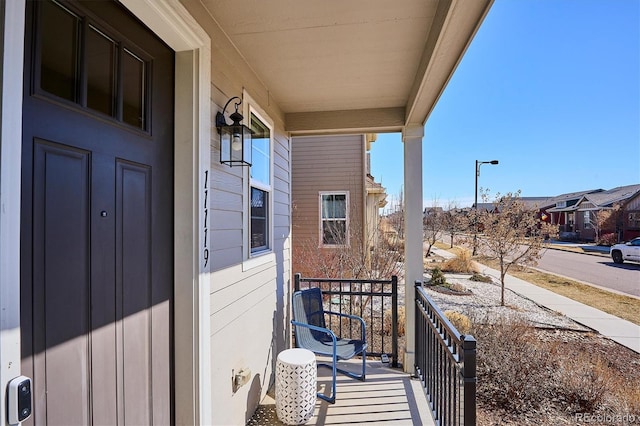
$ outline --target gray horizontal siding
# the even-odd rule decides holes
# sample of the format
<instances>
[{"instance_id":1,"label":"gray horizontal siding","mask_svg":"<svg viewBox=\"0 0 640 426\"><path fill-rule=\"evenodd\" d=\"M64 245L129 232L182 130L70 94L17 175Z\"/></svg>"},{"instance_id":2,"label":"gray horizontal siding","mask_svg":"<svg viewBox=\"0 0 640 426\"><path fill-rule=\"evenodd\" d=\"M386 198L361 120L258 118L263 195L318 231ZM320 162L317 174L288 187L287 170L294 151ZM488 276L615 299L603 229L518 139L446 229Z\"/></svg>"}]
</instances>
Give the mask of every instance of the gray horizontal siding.
<instances>
[{"instance_id":1,"label":"gray horizontal siding","mask_svg":"<svg viewBox=\"0 0 640 426\"><path fill-rule=\"evenodd\" d=\"M210 218L209 224L210 234L210 252L211 270L215 271L241 262L243 254L243 168L239 167L230 168L219 163L219 140L214 140L211 145L210 192L208 203ZM213 106L213 111L218 107ZM213 137L218 137L216 132Z\"/></svg>"},{"instance_id":2,"label":"gray horizontal siding","mask_svg":"<svg viewBox=\"0 0 640 426\"><path fill-rule=\"evenodd\" d=\"M210 212L211 259L212 271L220 270L244 262L243 256L246 233L243 229L245 205L248 201L243 193L248 182L245 167L229 167L219 163L219 140L214 140L211 149L211 190L209 202ZM273 164L272 217L273 223L274 247L278 239L290 238L290 198L289 139L283 134L274 134Z\"/></svg>"},{"instance_id":3,"label":"gray horizontal siding","mask_svg":"<svg viewBox=\"0 0 640 426\"><path fill-rule=\"evenodd\" d=\"M202 354L211 371L209 397L215 404L205 407L213 424L244 424L247 414L254 410L259 400L265 396L269 382L274 377L275 355L289 346L288 337L289 318L286 309L290 285L290 191L290 142L284 130L284 115L277 104L269 99L269 92L229 42L224 33L205 11L201 2L181 1L211 37L211 104L210 126L214 126L213 119L232 96L243 96L243 88L253 99L244 98L243 107L250 103L261 108L274 122L273 238L273 253L264 258L265 264L249 263L250 269L243 262L249 237L243 228L247 221L246 217L248 180L246 167L230 167L219 164L219 136L214 128L211 132L208 207L208 235L210 279L209 303L210 351ZM252 371L251 384L233 392L230 377L242 367Z\"/></svg>"},{"instance_id":4,"label":"gray horizontal siding","mask_svg":"<svg viewBox=\"0 0 640 426\"><path fill-rule=\"evenodd\" d=\"M214 290L211 295L210 302L210 311L212 316L211 327L211 334L213 335L225 328L238 319L248 314L250 315L253 308L265 299L271 297L273 301L276 286L274 281L275 271L273 267L267 267L254 274L239 281Z\"/></svg>"},{"instance_id":5,"label":"gray horizontal siding","mask_svg":"<svg viewBox=\"0 0 640 426\"><path fill-rule=\"evenodd\" d=\"M210 223L215 223L216 225L214 231L231 230L241 230L242 226L242 213L237 211L219 210L212 209L210 215Z\"/></svg>"}]
</instances>

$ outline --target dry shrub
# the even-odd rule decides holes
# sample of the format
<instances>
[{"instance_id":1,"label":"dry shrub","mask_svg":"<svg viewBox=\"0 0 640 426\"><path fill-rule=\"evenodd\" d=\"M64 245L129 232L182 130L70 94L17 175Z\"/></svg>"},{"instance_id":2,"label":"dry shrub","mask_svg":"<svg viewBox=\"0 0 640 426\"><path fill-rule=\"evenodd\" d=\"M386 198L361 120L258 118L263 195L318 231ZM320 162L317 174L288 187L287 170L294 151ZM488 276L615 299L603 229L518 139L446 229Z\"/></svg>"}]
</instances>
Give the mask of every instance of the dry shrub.
<instances>
[{"instance_id":1,"label":"dry shrub","mask_svg":"<svg viewBox=\"0 0 640 426\"><path fill-rule=\"evenodd\" d=\"M562 386L561 394L566 402L573 412L583 412L590 413L602 405L606 391L610 386L611 375L609 374L608 369L604 362L598 358L592 362L584 353L575 358L563 358L557 373Z\"/></svg>"},{"instance_id":2,"label":"dry shrub","mask_svg":"<svg viewBox=\"0 0 640 426\"><path fill-rule=\"evenodd\" d=\"M478 381L477 394L479 406L510 416L528 415L533 412L543 413L555 410L565 416L571 416L577 413L597 413L640 414L640 392L637 380L629 380L619 368L608 361L605 355L593 349L595 344L586 334L572 340L563 340L562 334L538 330L522 323L504 320L497 324L480 324L475 321L472 333L478 342L477 359L477 371Z\"/></svg>"},{"instance_id":3,"label":"dry shrub","mask_svg":"<svg viewBox=\"0 0 640 426\"><path fill-rule=\"evenodd\" d=\"M520 323L506 323L502 324L485 324L474 327L473 334L478 343L477 361L478 387L478 401L485 405L518 413L522 413L539 408L545 397L545 392L540 392L539 384L551 381L554 369L549 352L538 350L534 344L537 340L533 328Z\"/></svg>"},{"instance_id":4,"label":"dry shrub","mask_svg":"<svg viewBox=\"0 0 640 426\"><path fill-rule=\"evenodd\" d=\"M388 248L398 253L402 256L404 255L404 240L400 239L396 237L394 238L390 238L388 237L384 239L386 243Z\"/></svg>"},{"instance_id":5,"label":"dry shrub","mask_svg":"<svg viewBox=\"0 0 640 426\"><path fill-rule=\"evenodd\" d=\"M608 234L601 235L597 242L598 245L607 246L611 246L617 243L618 242L617 235L614 233L606 233Z\"/></svg>"},{"instance_id":6,"label":"dry shrub","mask_svg":"<svg viewBox=\"0 0 640 426\"><path fill-rule=\"evenodd\" d=\"M398 306L398 335L400 336L404 336L405 334L405 306Z\"/></svg>"},{"instance_id":7,"label":"dry shrub","mask_svg":"<svg viewBox=\"0 0 640 426\"><path fill-rule=\"evenodd\" d=\"M444 271L456 273L474 273L474 268L473 263L471 258L471 254L468 250L458 249L456 257L448 260L443 264L442 268Z\"/></svg>"},{"instance_id":8,"label":"dry shrub","mask_svg":"<svg viewBox=\"0 0 640 426\"><path fill-rule=\"evenodd\" d=\"M361 327L360 322L347 317L332 315L326 315L325 317L327 327L333 331L338 337L345 338L360 338L361 334ZM365 315L363 318L365 322L365 327L368 329L372 327L369 320L369 316Z\"/></svg>"},{"instance_id":9,"label":"dry shrub","mask_svg":"<svg viewBox=\"0 0 640 426\"><path fill-rule=\"evenodd\" d=\"M627 383L625 379L622 384L616 387L619 389L623 389L625 390L622 395L624 397L621 406L621 411L632 413L638 413L640 416L640 387L636 386L639 384Z\"/></svg>"},{"instance_id":10,"label":"dry shrub","mask_svg":"<svg viewBox=\"0 0 640 426\"><path fill-rule=\"evenodd\" d=\"M452 283L447 286L450 290L451 290L455 292L462 293L470 293L470 291L463 285L459 283Z\"/></svg>"},{"instance_id":11,"label":"dry shrub","mask_svg":"<svg viewBox=\"0 0 640 426\"><path fill-rule=\"evenodd\" d=\"M398 336L401 337L405 335L405 306L398 306L397 310L398 316ZM387 309L384 314L383 323L383 332L388 335L391 335L392 331L392 313L391 309Z\"/></svg>"},{"instance_id":12,"label":"dry shrub","mask_svg":"<svg viewBox=\"0 0 640 426\"><path fill-rule=\"evenodd\" d=\"M454 311L448 310L443 313L447 318L461 334L469 334L472 328L472 324L470 319L465 315L461 313Z\"/></svg>"},{"instance_id":13,"label":"dry shrub","mask_svg":"<svg viewBox=\"0 0 640 426\"><path fill-rule=\"evenodd\" d=\"M482 282L486 283L490 283L492 282L492 278L488 276L484 275L481 274L476 272L469 278L471 281Z\"/></svg>"}]
</instances>

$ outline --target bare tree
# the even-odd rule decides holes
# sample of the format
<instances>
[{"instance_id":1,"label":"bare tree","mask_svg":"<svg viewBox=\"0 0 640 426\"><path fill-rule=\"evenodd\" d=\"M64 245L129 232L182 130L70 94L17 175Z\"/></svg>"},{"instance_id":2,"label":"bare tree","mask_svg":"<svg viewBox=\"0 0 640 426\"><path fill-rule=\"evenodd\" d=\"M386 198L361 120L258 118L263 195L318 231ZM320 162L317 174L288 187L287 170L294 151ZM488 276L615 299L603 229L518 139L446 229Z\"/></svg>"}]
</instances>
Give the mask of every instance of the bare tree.
<instances>
[{"instance_id":1,"label":"bare tree","mask_svg":"<svg viewBox=\"0 0 640 426\"><path fill-rule=\"evenodd\" d=\"M503 196L496 194L494 202L495 209L491 212L487 211L480 212L478 219L483 228L484 233L478 240L481 254L497 260L500 268L501 294L501 305L504 306L505 283L504 279L509 269L515 265L535 265L542 254L544 237L552 231L548 225L536 217L536 211L528 209L520 199L520 190L515 193L508 193ZM483 195L484 203L489 197L487 191Z\"/></svg>"},{"instance_id":2,"label":"bare tree","mask_svg":"<svg viewBox=\"0 0 640 426\"><path fill-rule=\"evenodd\" d=\"M455 236L467 230L469 226L469 217L461 211L454 202L450 202L446 211L443 212L442 219L442 229L450 238L450 248L453 248Z\"/></svg>"},{"instance_id":3,"label":"bare tree","mask_svg":"<svg viewBox=\"0 0 640 426\"><path fill-rule=\"evenodd\" d=\"M438 205L437 201L434 201L432 208L426 208L423 220L423 241L427 244L427 248L425 256L429 256L431 250L438 238L440 233L443 229L442 212Z\"/></svg>"},{"instance_id":4,"label":"bare tree","mask_svg":"<svg viewBox=\"0 0 640 426\"><path fill-rule=\"evenodd\" d=\"M589 217L589 225L595 230L595 241L600 242L602 232L609 230L614 232L616 228L616 224L621 208L620 204L615 204L613 207L595 211L591 211Z\"/></svg>"},{"instance_id":5,"label":"bare tree","mask_svg":"<svg viewBox=\"0 0 640 426\"><path fill-rule=\"evenodd\" d=\"M324 230L326 239L331 242L330 246L319 244L317 238L308 238L297 242L297 261L304 275L319 278L387 279L394 275L398 275L402 272L403 253L397 249L397 240L382 229L381 221L376 225L376 235L366 232L360 221L352 220L349 225L349 231L345 232L345 228L337 227L328 227ZM358 217L353 213L350 217Z\"/></svg>"}]
</instances>

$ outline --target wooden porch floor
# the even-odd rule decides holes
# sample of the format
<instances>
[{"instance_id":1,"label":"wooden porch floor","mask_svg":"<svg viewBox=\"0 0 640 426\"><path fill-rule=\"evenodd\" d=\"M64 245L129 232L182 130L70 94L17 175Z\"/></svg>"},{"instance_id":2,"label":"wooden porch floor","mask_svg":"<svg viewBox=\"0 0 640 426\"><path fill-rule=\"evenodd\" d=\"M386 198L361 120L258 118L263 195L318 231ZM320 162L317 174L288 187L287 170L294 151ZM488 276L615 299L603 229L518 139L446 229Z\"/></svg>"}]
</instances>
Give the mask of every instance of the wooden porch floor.
<instances>
[{"instance_id":1,"label":"wooden porch floor","mask_svg":"<svg viewBox=\"0 0 640 426\"><path fill-rule=\"evenodd\" d=\"M367 365L367 380L363 382L338 374L336 403L332 405L317 399L314 415L306 425L380 425L388 426L405 425L434 425L433 420L428 408L427 401L419 382L400 370L387 367L377 360L368 360ZM277 418L273 388L247 424L252 426L283 425ZM321 367L318 371L318 383L319 391L329 391L331 384L331 370ZM357 371L362 361L357 359L340 363L342 367Z\"/></svg>"}]
</instances>

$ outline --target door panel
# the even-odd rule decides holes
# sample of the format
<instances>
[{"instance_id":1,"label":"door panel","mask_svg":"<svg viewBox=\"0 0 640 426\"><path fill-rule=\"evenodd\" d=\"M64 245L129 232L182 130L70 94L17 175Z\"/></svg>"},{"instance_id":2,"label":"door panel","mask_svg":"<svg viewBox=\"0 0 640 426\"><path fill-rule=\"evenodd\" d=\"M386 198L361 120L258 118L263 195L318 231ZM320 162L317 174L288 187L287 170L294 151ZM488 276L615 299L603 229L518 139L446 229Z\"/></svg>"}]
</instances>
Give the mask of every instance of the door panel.
<instances>
[{"instance_id":1,"label":"door panel","mask_svg":"<svg viewBox=\"0 0 640 426\"><path fill-rule=\"evenodd\" d=\"M151 311L146 309L151 303L151 272L149 268L151 255L151 244L150 231L151 227L150 190L151 170L147 167L117 160L116 173L116 197L118 204L117 244L119 257L116 267L117 275L117 287L121 295L122 317L122 335L124 375L124 404L125 424L152 424L150 419L152 394L150 386L151 370L150 342L151 338Z\"/></svg>"},{"instance_id":2,"label":"door panel","mask_svg":"<svg viewBox=\"0 0 640 426\"><path fill-rule=\"evenodd\" d=\"M90 300L87 285L89 277L89 251L90 157L89 153L36 139L34 149L34 233L43 236L39 246L34 247L34 313L34 340L48 348L46 356L41 354L37 357L34 381L43 383L46 389L46 417L51 424L81 425L90 422L87 403L90 388L89 359ZM67 369L67 365L73 365L74 369Z\"/></svg>"},{"instance_id":3,"label":"door panel","mask_svg":"<svg viewBox=\"0 0 640 426\"><path fill-rule=\"evenodd\" d=\"M21 263L21 331L24 374L34 377L34 415L26 424L72 425L77 424L172 424L173 415L172 375L173 237L173 52L114 1L28 1L25 48L25 79L23 133ZM45 75L60 65L41 51L48 25L52 32L58 15L68 18L77 29L77 37L62 37L51 40L58 50L79 56L75 58L65 57L64 64L77 61L75 81L68 84L74 93L64 96L47 86L52 80ZM82 53L88 36L108 48ZM65 50L58 44L67 42L75 44ZM43 61L55 65L46 69L40 66ZM125 96L124 87L135 88Z\"/></svg>"}]
</instances>

